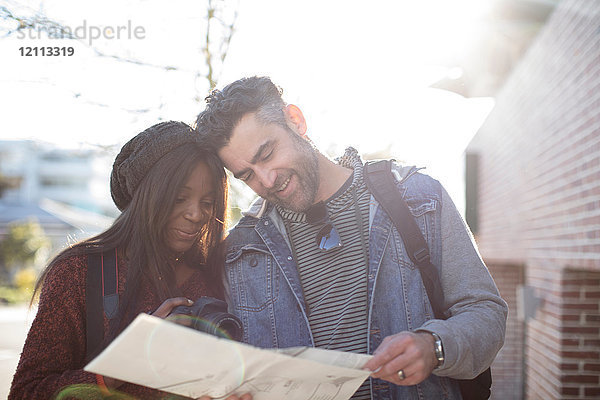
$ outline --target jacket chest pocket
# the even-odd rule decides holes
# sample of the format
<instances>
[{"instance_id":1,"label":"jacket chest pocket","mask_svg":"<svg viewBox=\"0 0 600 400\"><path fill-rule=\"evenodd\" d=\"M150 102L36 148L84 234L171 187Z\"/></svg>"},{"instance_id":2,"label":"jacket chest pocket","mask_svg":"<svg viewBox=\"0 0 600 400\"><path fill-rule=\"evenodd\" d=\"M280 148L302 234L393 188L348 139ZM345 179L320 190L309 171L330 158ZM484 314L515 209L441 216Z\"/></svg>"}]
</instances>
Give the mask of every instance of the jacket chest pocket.
<instances>
[{"instance_id":1,"label":"jacket chest pocket","mask_svg":"<svg viewBox=\"0 0 600 400\"><path fill-rule=\"evenodd\" d=\"M433 251L433 242L436 236L436 210L438 206L438 202L434 199L423 198L421 199L406 199L407 204L412 215L420 230L428 244L430 255ZM399 231L394 233L394 247L391 256L393 262L397 263L402 267L407 267L414 270L416 267L408 255Z\"/></svg>"},{"instance_id":2,"label":"jacket chest pocket","mask_svg":"<svg viewBox=\"0 0 600 400\"><path fill-rule=\"evenodd\" d=\"M226 256L225 265L227 276L229 280L231 293L231 301L234 302L233 306L240 311L248 311L257 312L261 311L276 300L278 291L277 282L279 273L276 265L268 249L265 245L250 244L236 248L230 248Z\"/></svg>"}]
</instances>

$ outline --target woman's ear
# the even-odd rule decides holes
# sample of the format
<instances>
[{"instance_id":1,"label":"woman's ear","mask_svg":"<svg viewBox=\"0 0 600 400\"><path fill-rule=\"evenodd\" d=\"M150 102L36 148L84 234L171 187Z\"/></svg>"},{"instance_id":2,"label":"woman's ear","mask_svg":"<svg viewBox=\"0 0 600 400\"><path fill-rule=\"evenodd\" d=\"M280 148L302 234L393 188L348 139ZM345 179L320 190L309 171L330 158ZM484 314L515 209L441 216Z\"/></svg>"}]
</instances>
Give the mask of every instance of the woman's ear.
<instances>
[{"instance_id":1,"label":"woman's ear","mask_svg":"<svg viewBox=\"0 0 600 400\"><path fill-rule=\"evenodd\" d=\"M284 108L284 112L288 126L291 129L297 134L302 137L305 137L307 132L307 126L306 121L301 110L296 105L290 104Z\"/></svg>"}]
</instances>

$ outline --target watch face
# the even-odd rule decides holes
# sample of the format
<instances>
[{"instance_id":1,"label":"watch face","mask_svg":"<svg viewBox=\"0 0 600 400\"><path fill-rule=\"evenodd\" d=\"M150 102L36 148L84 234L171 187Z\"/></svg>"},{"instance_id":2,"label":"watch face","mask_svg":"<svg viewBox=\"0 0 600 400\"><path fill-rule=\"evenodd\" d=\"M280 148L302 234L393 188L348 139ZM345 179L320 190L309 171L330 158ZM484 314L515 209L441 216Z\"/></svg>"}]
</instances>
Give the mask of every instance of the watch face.
<instances>
[{"instance_id":1,"label":"watch face","mask_svg":"<svg viewBox=\"0 0 600 400\"><path fill-rule=\"evenodd\" d=\"M435 355L438 362L437 367L441 366L443 364L444 360L444 354L441 339L437 334L432 333L435 339L434 346Z\"/></svg>"}]
</instances>

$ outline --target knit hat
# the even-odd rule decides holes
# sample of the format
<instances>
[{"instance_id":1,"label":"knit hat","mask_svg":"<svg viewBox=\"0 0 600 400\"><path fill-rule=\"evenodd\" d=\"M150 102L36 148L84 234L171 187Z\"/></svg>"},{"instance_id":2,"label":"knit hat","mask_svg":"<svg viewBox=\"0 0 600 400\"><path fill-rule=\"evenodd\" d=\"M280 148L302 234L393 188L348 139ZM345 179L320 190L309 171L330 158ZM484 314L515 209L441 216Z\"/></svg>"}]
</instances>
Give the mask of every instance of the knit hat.
<instances>
[{"instance_id":1,"label":"knit hat","mask_svg":"<svg viewBox=\"0 0 600 400\"><path fill-rule=\"evenodd\" d=\"M169 121L157 124L145 130L134 137L124 145L115 160L110 179L111 196L118 209L122 211L128 206L137 187L156 162L169 152L183 145L190 143L198 143L200 139L198 134L193 131L191 127L181 122Z\"/></svg>"}]
</instances>

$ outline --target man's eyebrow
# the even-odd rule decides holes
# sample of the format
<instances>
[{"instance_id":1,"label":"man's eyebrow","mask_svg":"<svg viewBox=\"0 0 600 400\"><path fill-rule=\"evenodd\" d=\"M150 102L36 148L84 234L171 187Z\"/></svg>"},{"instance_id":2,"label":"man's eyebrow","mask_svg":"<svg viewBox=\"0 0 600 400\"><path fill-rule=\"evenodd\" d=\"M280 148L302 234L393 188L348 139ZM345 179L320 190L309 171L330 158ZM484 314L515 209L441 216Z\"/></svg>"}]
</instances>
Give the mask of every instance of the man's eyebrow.
<instances>
[{"instance_id":1,"label":"man's eyebrow","mask_svg":"<svg viewBox=\"0 0 600 400\"><path fill-rule=\"evenodd\" d=\"M268 140L260 146L254 156L251 160L251 164L256 164L260 159L267 148L271 145L273 141L272 140Z\"/></svg>"},{"instance_id":2,"label":"man's eyebrow","mask_svg":"<svg viewBox=\"0 0 600 400\"><path fill-rule=\"evenodd\" d=\"M255 154L250 161L252 165L256 164L261 158L267 149L272 145L273 141L274 140L269 140L264 143L260 145ZM246 168L236 173L234 172L233 174L235 178L240 179L240 177L247 173L250 169L251 168Z\"/></svg>"}]
</instances>

